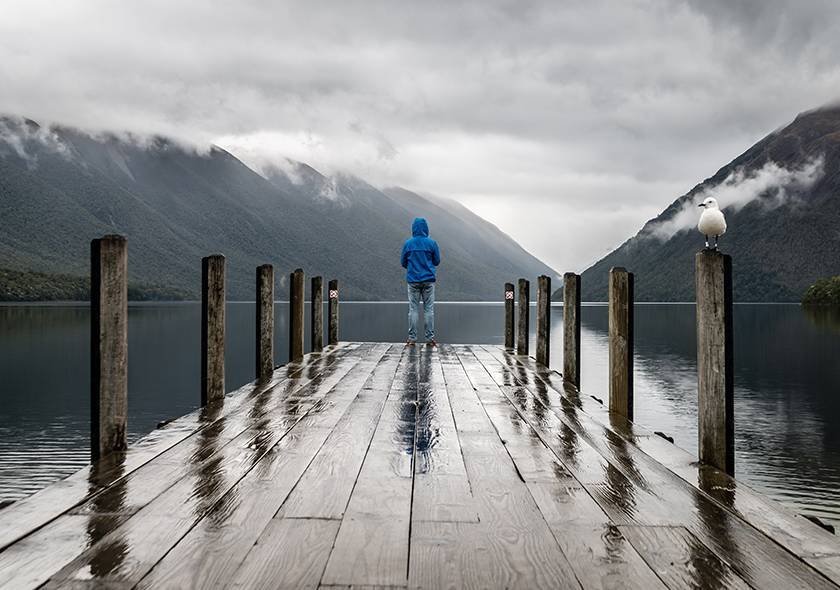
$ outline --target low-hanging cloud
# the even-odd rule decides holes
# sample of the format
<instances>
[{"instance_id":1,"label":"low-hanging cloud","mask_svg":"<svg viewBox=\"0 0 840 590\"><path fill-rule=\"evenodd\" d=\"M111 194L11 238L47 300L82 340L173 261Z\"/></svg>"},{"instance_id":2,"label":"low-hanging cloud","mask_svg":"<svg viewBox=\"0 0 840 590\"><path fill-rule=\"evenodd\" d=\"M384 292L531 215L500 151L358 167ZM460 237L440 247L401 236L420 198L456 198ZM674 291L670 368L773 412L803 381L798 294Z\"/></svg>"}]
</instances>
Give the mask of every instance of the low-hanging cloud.
<instances>
[{"instance_id":1,"label":"low-hanging cloud","mask_svg":"<svg viewBox=\"0 0 840 590\"><path fill-rule=\"evenodd\" d=\"M285 157L304 162L328 175L346 170L382 187L396 185L455 198L497 225L555 268L578 271L623 241L672 199L801 111L837 99L840 86L840 6L835 0L743 0L646 0L641 2L521 0L471 0L392 3L384 0L220 3L203 0L116 2L105 0L3 0L0 30L0 111L78 127L92 132L128 130L145 136L159 134L201 144L215 143L256 168Z\"/></svg>"},{"instance_id":2,"label":"low-hanging cloud","mask_svg":"<svg viewBox=\"0 0 840 590\"><path fill-rule=\"evenodd\" d=\"M824 156L820 155L805 161L800 167L786 168L773 161L766 162L760 169L752 170L742 167L736 168L719 184L702 189L684 200L676 213L664 221L651 223L643 229L642 235L666 241L678 233L694 227L699 219L698 205L710 196L717 200L720 208L737 212L750 203L757 201L768 210L776 208L802 192L811 188L824 174Z\"/></svg>"},{"instance_id":3,"label":"low-hanging cloud","mask_svg":"<svg viewBox=\"0 0 840 590\"><path fill-rule=\"evenodd\" d=\"M67 158L71 157L69 148L52 128L38 125L19 117L0 116L0 155L7 151L11 152L27 162L29 167L37 167L37 154L31 151L31 145L37 145Z\"/></svg>"}]
</instances>

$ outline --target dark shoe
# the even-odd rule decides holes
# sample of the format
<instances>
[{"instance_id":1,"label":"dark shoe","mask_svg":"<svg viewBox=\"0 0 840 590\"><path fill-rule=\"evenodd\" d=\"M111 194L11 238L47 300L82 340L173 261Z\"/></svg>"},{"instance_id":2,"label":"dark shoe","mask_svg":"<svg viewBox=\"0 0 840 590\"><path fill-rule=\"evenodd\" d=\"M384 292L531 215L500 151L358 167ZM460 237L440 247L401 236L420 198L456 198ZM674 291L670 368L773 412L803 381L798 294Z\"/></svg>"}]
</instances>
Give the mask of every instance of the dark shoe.
<instances>
[{"instance_id":1,"label":"dark shoe","mask_svg":"<svg viewBox=\"0 0 840 590\"><path fill-rule=\"evenodd\" d=\"M433 339L432 339L427 342L427 346L432 347L432 348L437 347L437 344L435 340Z\"/></svg>"},{"instance_id":2,"label":"dark shoe","mask_svg":"<svg viewBox=\"0 0 840 590\"><path fill-rule=\"evenodd\" d=\"M408 339L406 343L406 346L414 346L416 343L416 341Z\"/></svg>"}]
</instances>

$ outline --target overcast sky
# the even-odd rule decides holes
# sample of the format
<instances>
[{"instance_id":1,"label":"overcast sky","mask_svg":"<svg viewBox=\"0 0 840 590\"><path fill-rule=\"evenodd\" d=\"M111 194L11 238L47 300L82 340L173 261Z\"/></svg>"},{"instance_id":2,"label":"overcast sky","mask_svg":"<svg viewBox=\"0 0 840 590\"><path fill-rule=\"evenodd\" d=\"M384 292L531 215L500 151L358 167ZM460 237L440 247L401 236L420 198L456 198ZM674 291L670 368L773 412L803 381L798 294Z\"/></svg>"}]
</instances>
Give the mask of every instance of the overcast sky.
<instances>
[{"instance_id":1,"label":"overcast sky","mask_svg":"<svg viewBox=\"0 0 840 590\"><path fill-rule=\"evenodd\" d=\"M0 112L91 128L170 134L198 143L217 142L253 166L284 156L304 161L325 172L350 171L380 186L394 185L456 199L493 222L558 271L581 270L629 237L670 203L769 132L789 122L798 112L840 99L840 3L835 0L666 0L458 2L451 1L219 2L207 0L145 0L137 2L50 0L0 0Z\"/></svg>"}]
</instances>

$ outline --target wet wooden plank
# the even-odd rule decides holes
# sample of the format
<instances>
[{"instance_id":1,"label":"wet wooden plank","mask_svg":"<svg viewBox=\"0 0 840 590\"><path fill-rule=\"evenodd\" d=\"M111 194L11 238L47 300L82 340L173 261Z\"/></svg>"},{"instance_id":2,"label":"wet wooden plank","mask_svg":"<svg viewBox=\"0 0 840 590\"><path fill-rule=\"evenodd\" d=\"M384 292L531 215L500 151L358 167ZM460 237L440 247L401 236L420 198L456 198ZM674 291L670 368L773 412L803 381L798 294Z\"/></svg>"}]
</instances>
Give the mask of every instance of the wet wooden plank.
<instances>
[{"instance_id":1,"label":"wet wooden plank","mask_svg":"<svg viewBox=\"0 0 840 590\"><path fill-rule=\"evenodd\" d=\"M233 440L249 429L287 428L299 420L301 416L314 407L315 399L305 403L274 407L271 402L297 393L307 387L311 392L312 386L331 375L333 380L341 379L342 372L353 360L343 361L341 356L328 363L323 360L311 366L322 366L321 372L316 377L308 378L301 373L295 373L290 377L278 382L272 387L262 390L235 414L222 415L213 421L212 425L172 447L142 467L95 496L90 500L73 511L77 513L102 512L101 511L134 513L172 485L190 470L214 453L219 443ZM211 419L214 415L209 411L206 416ZM332 375L334 369L338 374Z\"/></svg>"},{"instance_id":2,"label":"wet wooden plank","mask_svg":"<svg viewBox=\"0 0 840 590\"><path fill-rule=\"evenodd\" d=\"M179 484L180 477L199 481L208 471L217 470L224 464L224 455L213 457L222 450L227 454L248 453L255 454L266 439L253 431L242 431L248 425L237 426L229 433L227 427L237 421L230 415L226 418L213 419L211 425L198 431L157 457L155 461L144 465L145 478L118 478L116 484L106 488L74 511L82 515L89 515L92 522L105 522L100 516L127 515L136 512L140 504ZM38 531L37 538L44 541L30 546L35 560L40 555L56 564L52 569L42 568L34 573L42 583L59 569L81 553L78 549L79 542L70 535L52 532L65 530L67 517L62 517L51 522ZM84 548L96 560L101 560L94 549L101 544L103 553L107 554L110 541L101 535L93 537L80 529L76 534L89 536L90 543ZM103 470L103 478L110 478L113 472L107 463L100 462L91 468L92 487L98 483L98 468ZM0 576L7 576L6 571L15 571L13 560L6 561L9 551L3 551L0 555ZM215 412L214 416L225 416L221 406L203 410L206 419L211 420L207 412ZM178 509L170 508L166 514L174 516L179 526L185 524L178 518ZM251 409L258 407L259 396L248 396ZM179 466L175 478L169 469L173 465ZM162 470L169 479L160 479L156 474ZM285 380L281 380L277 383L282 386ZM192 487L185 494L192 494ZM217 476L213 482L221 481ZM246 404L240 409L245 412Z\"/></svg>"},{"instance_id":3,"label":"wet wooden plank","mask_svg":"<svg viewBox=\"0 0 840 590\"><path fill-rule=\"evenodd\" d=\"M619 529L581 486L540 482L528 483L528 487L562 550L568 557L570 563L582 585L586 588L623 588L645 590L665 587Z\"/></svg>"},{"instance_id":4,"label":"wet wooden plank","mask_svg":"<svg viewBox=\"0 0 840 590\"><path fill-rule=\"evenodd\" d=\"M636 446L596 421L570 403L562 408L552 408L552 414L601 455L609 467L603 484L586 487L597 501L616 523L684 526L754 587L790 587L804 583L816 588L835 587L813 569L710 498L692 487L646 455ZM549 427L525 407L517 405L523 416L544 439L551 449L557 448L556 428ZM573 466L565 465L576 475ZM485 358L483 362L492 364L492 360Z\"/></svg>"},{"instance_id":5,"label":"wet wooden plank","mask_svg":"<svg viewBox=\"0 0 840 590\"><path fill-rule=\"evenodd\" d=\"M210 427L217 421L239 411L252 400L259 387L256 383L250 383L228 394L225 398L221 409L217 406L200 409L174 420L162 428L154 431L134 444L123 454L115 454L100 461L98 466L89 466L61 481L51 485L27 498L14 503L0 512L0 551L25 535L50 522L62 514L78 506L109 485L125 477L204 428ZM303 370L306 365L279 367L268 386L273 387ZM331 350L331 357L340 351L342 347ZM315 362L317 358L313 355L306 362Z\"/></svg>"},{"instance_id":6,"label":"wet wooden plank","mask_svg":"<svg viewBox=\"0 0 840 590\"><path fill-rule=\"evenodd\" d=\"M420 357L418 348L409 348L403 355L385 405L351 496L321 583L336 585L405 585L407 573L413 480L413 461Z\"/></svg>"},{"instance_id":7,"label":"wet wooden plank","mask_svg":"<svg viewBox=\"0 0 840 590\"><path fill-rule=\"evenodd\" d=\"M193 587L201 588L226 586L264 528L269 523L330 435L330 428L308 428L304 427L286 446L284 437L275 447L280 451L263 455L257 469L250 470L198 523L141 582L140 588L154 588L162 586ZM332 425L352 415L356 397L372 374L385 364L387 346L377 346L331 386L326 395L335 398L342 398L342 402L327 409ZM300 423L291 432L299 431Z\"/></svg>"},{"instance_id":8,"label":"wet wooden plank","mask_svg":"<svg viewBox=\"0 0 840 590\"><path fill-rule=\"evenodd\" d=\"M506 450L514 463L520 478L527 482L545 481L567 483L573 479L570 472L565 468L557 457L543 442L532 428L522 418L515 408L505 399L506 404L486 404L485 409L495 428L501 437Z\"/></svg>"},{"instance_id":9,"label":"wet wooden plank","mask_svg":"<svg viewBox=\"0 0 840 590\"><path fill-rule=\"evenodd\" d=\"M59 518L49 530L42 529L9 547L0 554L0 588L36 588L49 578L49 574L56 571L74 557L89 548L91 544L103 538L110 530L123 522L126 517L119 515L107 515L96 519L80 515L72 515ZM49 547L50 551L44 551L42 547Z\"/></svg>"},{"instance_id":10,"label":"wet wooden plank","mask_svg":"<svg viewBox=\"0 0 840 590\"><path fill-rule=\"evenodd\" d=\"M462 394L457 390L448 392L440 354L429 352L426 357L427 362L419 375L417 423L415 441L414 483L412 513L412 521L478 522L478 515L463 459L460 442L450 401L450 397Z\"/></svg>"},{"instance_id":11,"label":"wet wooden plank","mask_svg":"<svg viewBox=\"0 0 840 590\"><path fill-rule=\"evenodd\" d=\"M63 482L77 500L44 527L0 552L0 587L36 587L60 570L46 586L86 587L238 587L454 587L655 587L712 584L735 587L833 587L829 580L774 542L776 538L829 577L840 569L836 545L748 488L719 472L692 466L689 455L632 423L612 418L598 402L559 381L557 372L536 368L531 358L506 355L494 347L442 346L438 351L351 343L342 352L308 357L300 367L276 372L270 391L254 389L227 400L174 443L138 463L99 464L80 482ZM341 497L347 505L343 518L278 518L293 507L304 515L340 516ZM366 454L351 446L358 439L371 442Z\"/></svg>"},{"instance_id":12,"label":"wet wooden plank","mask_svg":"<svg viewBox=\"0 0 840 590\"><path fill-rule=\"evenodd\" d=\"M421 521L452 522L478 522L479 518L475 502L466 473L462 475L422 474L415 476L412 510L412 521L417 522Z\"/></svg>"},{"instance_id":13,"label":"wet wooden plank","mask_svg":"<svg viewBox=\"0 0 840 590\"><path fill-rule=\"evenodd\" d=\"M270 522L228 586L234 588L260 589L293 588L317 588L325 565L333 545L340 524L338 520L280 518Z\"/></svg>"},{"instance_id":14,"label":"wet wooden plank","mask_svg":"<svg viewBox=\"0 0 840 590\"><path fill-rule=\"evenodd\" d=\"M366 585L405 585L408 556L410 520L408 516L397 517L353 516L342 520L340 529L322 581L326 584L339 584L343 581L351 581L351 586Z\"/></svg>"},{"instance_id":15,"label":"wet wooden plank","mask_svg":"<svg viewBox=\"0 0 840 590\"><path fill-rule=\"evenodd\" d=\"M417 408L423 360L428 358L426 350L415 348L406 348L389 392L387 400L341 524L336 541L321 584L342 584L405 585L406 579L414 468L413 461L417 419Z\"/></svg>"},{"instance_id":16,"label":"wet wooden plank","mask_svg":"<svg viewBox=\"0 0 840 590\"><path fill-rule=\"evenodd\" d=\"M634 546L650 566L669 588L725 588L739 590L746 590L751 587L729 567L729 565L712 552L684 527L653 527L621 526L620 531Z\"/></svg>"},{"instance_id":17,"label":"wet wooden plank","mask_svg":"<svg viewBox=\"0 0 840 590\"><path fill-rule=\"evenodd\" d=\"M558 400L551 405L559 408L572 404L577 406L598 423L634 444L657 463L666 468L686 482L715 500L723 507L748 523L820 571L835 583L840 584L840 568L826 567L834 556L840 563L840 540L802 517L715 468L699 465L696 457L658 436L652 432L608 411L607 407L598 403L590 396L581 394L574 388L564 384L556 372L542 369L529 358L505 354L499 347L484 346L485 351L498 361L519 364L534 374L533 394L538 397L536 387L541 383L552 392L552 398Z\"/></svg>"},{"instance_id":18,"label":"wet wooden plank","mask_svg":"<svg viewBox=\"0 0 840 590\"><path fill-rule=\"evenodd\" d=\"M491 429L481 434L461 433L460 439L463 456L479 515L480 523L419 523L412 535L412 554L409 585L427 584L435 588L445 580L438 577L445 570L446 576L455 575L454 570L445 569L452 563L465 568L455 582L466 587L480 587L486 584L486 572L502 570L500 583L523 587L579 588L575 575L542 516L496 431ZM478 570L463 563L471 555L492 556L495 566ZM461 370L478 384L488 384L475 368L468 369L462 364ZM479 398L472 387L457 392L458 396ZM442 346L444 352L454 352L449 346Z\"/></svg>"},{"instance_id":19,"label":"wet wooden plank","mask_svg":"<svg viewBox=\"0 0 840 590\"><path fill-rule=\"evenodd\" d=\"M449 397L450 404L458 433L475 433L490 432L492 425L477 397L473 395L462 395L461 392L472 390L471 382L464 371L453 347L443 345L439 346L439 357L441 361L441 366L447 391L454 392Z\"/></svg>"},{"instance_id":20,"label":"wet wooden plank","mask_svg":"<svg viewBox=\"0 0 840 590\"><path fill-rule=\"evenodd\" d=\"M290 496L284 503L280 511L280 516L286 518L325 518L338 519L342 518L381 414L388 388L378 390L379 400L372 396L351 405L312 462ZM393 380L401 355L402 348L396 348L376 369Z\"/></svg>"},{"instance_id":21,"label":"wet wooden plank","mask_svg":"<svg viewBox=\"0 0 840 590\"><path fill-rule=\"evenodd\" d=\"M186 535L199 520L206 516L284 435L295 423L291 423L285 430L247 430L229 442L221 441L214 438L225 429L209 429L202 432L204 452L196 455L196 462L185 466L186 475L146 506L52 576L51 583L58 585L67 580L88 579L94 576L105 581L139 582L166 553ZM334 374L322 380L315 378L305 384L316 398L320 388L329 389L333 384L330 378L339 380L359 359L345 363L340 360ZM92 564L108 559L115 545L121 546L120 557L105 567L92 571ZM283 403L272 406L279 412L286 412ZM149 522L158 522L159 526L147 526Z\"/></svg>"}]
</instances>

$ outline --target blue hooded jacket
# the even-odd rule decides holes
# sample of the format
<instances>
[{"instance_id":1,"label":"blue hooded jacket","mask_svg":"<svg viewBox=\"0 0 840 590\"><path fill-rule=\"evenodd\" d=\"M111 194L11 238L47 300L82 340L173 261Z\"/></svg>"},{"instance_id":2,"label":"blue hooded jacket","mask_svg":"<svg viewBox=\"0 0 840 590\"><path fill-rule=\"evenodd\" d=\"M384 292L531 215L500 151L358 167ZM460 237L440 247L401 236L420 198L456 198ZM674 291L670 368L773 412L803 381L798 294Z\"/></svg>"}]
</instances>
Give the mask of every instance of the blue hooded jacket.
<instances>
[{"instance_id":1,"label":"blue hooded jacket","mask_svg":"<svg viewBox=\"0 0 840 590\"><path fill-rule=\"evenodd\" d=\"M435 282L435 267L440 264L440 252L437 243L429 237L429 231L426 219L418 217L414 219L412 226L412 237L406 241L402 249L401 262L402 266L407 269L406 280L409 283Z\"/></svg>"}]
</instances>

